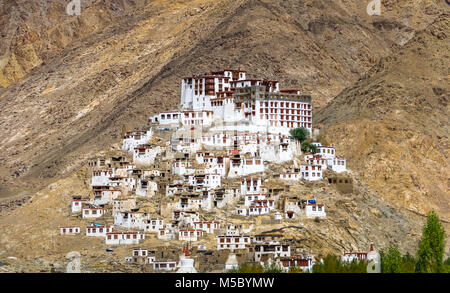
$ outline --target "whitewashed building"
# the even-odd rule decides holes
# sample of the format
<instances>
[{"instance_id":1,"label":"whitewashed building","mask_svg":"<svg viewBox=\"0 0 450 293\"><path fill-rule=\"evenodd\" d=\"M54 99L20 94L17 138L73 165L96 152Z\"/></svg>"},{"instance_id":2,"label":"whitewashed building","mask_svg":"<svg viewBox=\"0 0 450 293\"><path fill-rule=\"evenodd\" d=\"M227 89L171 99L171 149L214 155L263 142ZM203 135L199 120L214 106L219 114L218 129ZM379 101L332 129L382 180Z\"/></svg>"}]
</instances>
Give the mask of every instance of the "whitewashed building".
<instances>
[{"instance_id":1,"label":"whitewashed building","mask_svg":"<svg viewBox=\"0 0 450 293\"><path fill-rule=\"evenodd\" d=\"M82 209L82 218L98 218L103 216L104 214L105 216L106 211L104 208L100 208L88 207Z\"/></svg>"},{"instance_id":2,"label":"whitewashed building","mask_svg":"<svg viewBox=\"0 0 450 293\"><path fill-rule=\"evenodd\" d=\"M305 214L307 218L324 218L326 217L325 206L326 205L315 203L308 203L305 207Z\"/></svg>"},{"instance_id":3,"label":"whitewashed building","mask_svg":"<svg viewBox=\"0 0 450 293\"><path fill-rule=\"evenodd\" d=\"M134 148L133 151L133 162L137 164L146 165L150 165L154 163L156 157L160 154L161 150L159 146L155 146L148 144L142 144L144 145L139 145Z\"/></svg>"},{"instance_id":4,"label":"whitewashed building","mask_svg":"<svg viewBox=\"0 0 450 293\"><path fill-rule=\"evenodd\" d=\"M86 236L95 237L106 237L106 234L112 232L113 232L113 226L103 225L97 225L93 224L91 225L86 227Z\"/></svg>"},{"instance_id":5,"label":"whitewashed building","mask_svg":"<svg viewBox=\"0 0 450 293\"><path fill-rule=\"evenodd\" d=\"M220 223L215 221L210 221L212 222L194 222L194 229L204 231L205 233L214 234L215 231L219 229L220 229Z\"/></svg>"},{"instance_id":6,"label":"whitewashed building","mask_svg":"<svg viewBox=\"0 0 450 293\"><path fill-rule=\"evenodd\" d=\"M81 212L83 205L83 204L87 204L90 201L87 199L83 199L79 198L81 199L73 199L71 203L71 212L73 213L77 213Z\"/></svg>"},{"instance_id":7,"label":"whitewashed building","mask_svg":"<svg viewBox=\"0 0 450 293\"><path fill-rule=\"evenodd\" d=\"M251 244L251 240L250 236L239 235L233 236L221 235L217 237L217 241L218 239L217 250L229 250L233 251L239 249L245 249L246 245L250 245Z\"/></svg>"},{"instance_id":8,"label":"whitewashed building","mask_svg":"<svg viewBox=\"0 0 450 293\"><path fill-rule=\"evenodd\" d=\"M139 145L146 144L148 143L150 139L153 135L153 129L149 129L148 131L137 131L127 132L124 136L123 142L122 145L122 150L129 151L129 152L133 151L133 149Z\"/></svg>"},{"instance_id":9,"label":"whitewashed building","mask_svg":"<svg viewBox=\"0 0 450 293\"><path fill-rule=\"evenodd\" d=\"M323 178L322 173L322 169L320 165L300 165L300 169L303 180L304 179L308 181L313 181L322 180Z\"/></svg>"},{"instance_id":10,"label":"whitewashed building","mask_svg":"<svg viewBox=\"0 0 450 293\"><path fill-rule=\"evenodd\" d=\"M152 197L156 194L158 190L158 187L157 183L147 179L143 179L139 178L137 181L136 191L135 192L137 196L148 197Z\"/></svg>"},{"instance_id":11,"label":"whitewashed building","mask_svg":"<svg viewBox=\"0 0 450 293\"><path fill-rule=\"evenodd\" d=\"M61 227L60 230L60 234L63 235L75 235L80 234L81 228L78 226L68 226L66 227Z\"/></svg>"},{"instance_id":12,"label":"whitewashed building","mask_svg":"<svg viewBox=\"0 0 450 293\"><path fill-rule=\"evenodd\" d=\"M203 236L203 232L205 231L198 229L180 229L178 235L178 239L182 241L198 241L199 238Z\"/></svg>"},{"instance_id":13,"label":"whitewashed building","mask_svg":"<svg viewBox=\"0 0 450 293\"><path fill-rule=\"evenodd\" d=\"M145 239L145 233L131 231L133 232L111 232L107 233L105 239L105 243L108 245L121 245L138 244Z\"/></svg>"}]
</instances>

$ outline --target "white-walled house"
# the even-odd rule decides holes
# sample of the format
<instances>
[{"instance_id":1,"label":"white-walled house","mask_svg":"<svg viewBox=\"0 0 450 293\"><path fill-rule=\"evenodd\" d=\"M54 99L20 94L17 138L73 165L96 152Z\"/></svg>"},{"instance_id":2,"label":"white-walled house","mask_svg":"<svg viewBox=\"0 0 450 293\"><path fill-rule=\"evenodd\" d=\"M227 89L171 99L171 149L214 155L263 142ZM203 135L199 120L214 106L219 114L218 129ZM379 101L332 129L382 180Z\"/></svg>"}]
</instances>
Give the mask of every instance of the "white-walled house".
<instances>
[{"instance_id":1,"label":"white-walled house","mask_svg":"<svg viewBox=\"0 0 450 293\"><path fill-rule=\"evenodd\" d=\"M166 224L164 228L159 229L157 237L159 239L166 240L170 240L175 239L177 234L178 234L176 227L172 224Z\"/></svg>"},{"instance_id":2,"label":"white-walled house","mask_svg":"<svg viewBox=\"0 0 450 293\"><path fill-rule=\"evenodd\" d=\"M105 216L106 210L103 208L87 207L82 209L82 218L98 218L103 216L104 214Z\"/></svg>"},{"instance_id":3,"label":"white-walled house","mask_svg":"<svg viewBox=\"0 0 450 293\"><path fill-rule=\"evenodd\" d=\"M379 253L375 250L373 242L371 242L370 247L368 252L346 252L341 258L343 262L351 262L355 260L360 261L365 261L378 260L379 262L379 257L380 257Z\"/></svg>"},{"instance_id":4,"label":"white-walled house","mask_svg":"<svg viewBox=\"0 0 450 293\"><path fill-rule=\"evenodd\" d=\"M177 221L181 224L183 224L189 226L193 226L194 221L195 222L199 222L200 220L200 215L198 211L186 211L177 210L173 211L172 216L173 220Z\"/></svg>"},{"instance_id":5,"label":"white-walled house","mask_svg":"<svg viewBox=\"0 0 450 293\"><path fill-rule=\"evenodd\" d=\"M185 110L182 112L181 121L182 125L187 126L210 126L213 120L213 111L205 110Z\"/></svg>"},{"instance_id":6,"label":"white-walled house","mask_svg":"<svg viewBox=\"0 0 450 293\"><path fill-rule=\"evenodd\" d=\"M83 205L83 204L87 204L90 201L87 199L83 199L79 198L81 199L73 199L71 203L71 212L73 213L77 213L81 212Z\"/></svg>"},{"instance_id":7,"label":"white-walled house","mask_svg":"<svg viewBox=\"0 0 450 293\"><path fill-rule=\"evenodd\" d=\"M194 222L194 229L203 231L210 234L214 234L214 230L215 231L218 229L220 229L220 223L215 221L210 221L212 222Z\"/></svg>"},{"instance_id":8,"label":"white-walled house","mask_svg":"<svg viewBox=\"0 0 450 293\"><path fill-rule=\"evenodd\" d=\"M326 216L325 207L323 204L313 203L308 203L305 207L305 214L307 218L317 218L315 217L321 218L325 218Z\"/></svg>"},{"instance_id":9,"label":"white-walled house","mask_svg":"<svg viewBox=\"0 0 450 293\"><path fill-rule=\"evenodd\" d=\"M336 150L334 147L330 146L320 146L317 148L317 152L316 155L319 155L326 159L334 159L336 154Z\"/></svg>"},{"instance_id":10,"label":"white-walled house","mask_svg":"<svg viewBox=\"0 0 450 293\"><path fill-rule=\"evenodd\" d=\"M68 226L66 227L61 227L60 230L60 234L63 235L75 235L80 234L81 228L78 226Z\"/></svg>"},{"instance_id":11,"label":"white-walled house","mask_svg":"<svg viewBox=\"0 0 450 293\"><path fill-rule=\"evenodd\" d=\"M302 179L301 173L297 172L288 171L280 173L280 179L288 181L297 181L301 179Z\"/></svg>"},{"instance_id":12,"label":"white-walled house","mask_svg":"<svg viewBox=\"0 0 450 293\"><path fill-rule=\"evenodd\" d=\"M133 197L126 197L122 198L118 198L113 200L113 214L120 212L130 212L131 210L136 208L136 199Z\"/></svg>"},{"instance_id":13,"label":"white-walled house","mask_svg":"<svg viewBox=\"0 0 450 293\"><path fill-rule=\"evenodd\" d=\"M198 229L180 229L178 235L178 240L185 241L198 241L199 238L203 236L203 232L205 231Z\"/></svg>"},{"instance_id":14,"label":"white-walled house","mask_svg":"<svg viewBox=\"0 0 450 293\"><path fill-rule=\"evenodd\" d=\"M194 173L194 169L192 169L193 163L193 161L192 160L184 159L177 159L172 162L172 174L181 175L189 174L193 174Z\"/></svg>"},{"instance_id":15,"label":"white-walled house","mask_svg":"<svg viewBox=\"0 0 450 293\"><path fill-rule=\"evenodd\" d=\"M133 149L133 162L137 164L146 165L150 165L154 163L156 157L160 154L161 150L159 146L154 146L149 144L145 144L143 145L139 145Z\"/></svg>"},{"instance_id":16,"label":"white-walled house","mask_svg":"<svg viewBox=\"0 0 450 293\"><path fill-rule=\"evenodd\" d=\"M156 193L158 190L158 186L156 182L151 181L147 179L143 179L139 178L137 182L136 190L135 192L137 196L148 197L153 197Z\"/></svg>"},{"instance_id":17,"label":"white-walled house","mask_svg":"<svg viewBox=\"0 0 450 293\"><path fill-rule=\"evenodd\" d=\"M93 172L92 170L91 185L92 186L108 186L110 182L110 178L113 177L114 177L113 170L94 170Z\"/></svg>"},{"instance_id":18,"label":"white-walled house","mask_svg":"<svg viewBox=\"0 0 450 293\"><path fill-rule=\"evenodd\" d=\"M313 266L315 263L314 258L311 256L304 257L302 256L293 256L289 257L284 257L280 258L280 261L284 270L287 272L292 268L298 268L305 272L312 272Z\"/></svg>"},{"instance_id":19,"label":"white-walled house","mask_svg":"<svg viewBox=\"0 0 450 293\"><path fill-rule=\"evenodd\" d=\"M153 116L150 116L148 121L151 123L159 123L160 125L164 125L179 124L181 121L181 112L174 111L176 112L163 112Z\"/></svg>"},{"instance_id":20,"label":"white-walled house","mask_svg":"<svg viewBox=\"0 0 450 293\"><path fill-rule=\"evenodd\" d=\"M148 143L150 139L153 135L153 129L149 129L148 131L137 131L127 132L124 136L123 142L122 145L122 150L130 152L134 150L133 149L139 145L146 144Z\"/></svg>"},{"instance_id":21,"label":"white-walled house","mask_svg":"<svg viewBox=\"0 0 450 293\"><path fill-rule=\"evenodd\" d=\"M270 255L273 259L281 257L287 257L291 256L291 252L290 245L288 244L281 244L277 241L273 241L275 242L267 243L255 244L254 249L254 261L257 262L261 262L261 261L265 255Z\"/></svg>"},{"instance_id":22,"label":"white-walled house","mask_svg":"<svg viewBox=\"0 0 450 293\"><path fill-rule=\"evenodd\" d=\"M231 160L230 168L229 170L228 177L232 178L235 177L245 176L253 173L257 173L264 172L265 168L263 160L259 157L245 158L246 157L240 158L233 157Z\"/></svg>"},{"instance_id":23,"label":"white-walled house","mask_svg":"<svg viewBox=\"0 0 450 293\"><path fill-rule=\"evenodd\" d=\"M301 215L302 214L302 210L298 200L296 199L286 199L284 202L284 210L285 218L290 219L294 219Z\"/></svg>"},{"instance_id":24,"label":"white-walled house","mask_svg":"<svg viewBox=\"0 0 450 293\"><path fill-rule=\"evenodd\" d=\"M321 180L323 179L322 174L322 167L319 165L300 165L300 169L303 180L304 179L308 181L314 181Z\"/></svg>"},{"instance_id":25,"label":"white-walled house","mask_svg":"<svg viewBox=\"0 0 450 293\"><path fill-rule=\"evenodd\" d=\"M112 232L113 232L113 226L102 225L102 226L97 225L93 224L94 225L87 226L86 229L86 236L97 237L106 237L106 234Z\"/></svg>"},{"instance_id":26,"label":"white-walled house","mask_svg":"<svg viewBox=\"0 0 450 293\"><path fill-rule=\"evenodd\" d=\"M161 218L153 218L146 220L144 226L144 230L147 232L159 232L159 230L164 228L164 220Z\"/></svg>"},{"instance_id":27,"label":"white-walled house","mask_svg":"<svg viewBox=\"0 0 450 293\"><path fill-rule=\"evenodd\" d=\"M131 231L133 232L111 232L107 233L105 239L105 243L108 245L120 245L125 244L123 245L134 244L138 244L143 240L145 239L145 233Z\"/></svg>"},{"instance_id":28,"label":"white-walled house","mask_svg":"<svg viewBox=\"0 0 450 293\"><path fill-rule=\"evenodd\" d=\"M98 205L103 205L110 204L122 194L122 190L120 189L109 187L111 188L106 188L104 189L98 188L93 191L93 198L90 202L91 204Z\"/></svg>"},{"instance_id":29,"label":"white-walled house","mask_svg":"<svg viewBox=\"0 0 450 293\"><path fill-rule=\"evenodd\" d=\"M202 198L198 197L180 197L178 201L175 206L176 209L184 211L197 210L203 207L203 202Z\"/></svg>"},{"instance_id":30,"label":"white-walled house","mask_svg":"<svg viewBox=\"0 0 450 293\"><path fill-rule=\"evenodd\" d=\"M264 180L263 178L243 178L241 181L241 193L242 195L246 195L248 193L252 194L256 194L261 193L261 188L263 184Z\"/></svg>"},{"instance_id":31,"label":"white-walled house","mask_svg":"<svg viewBox=\"0 0 450 293\"><path fill-rule=\"evenodd\" d=\"M147 226L148 226L152 219L150 215L150 214L143 212L118 212L114 214L114 225L117 226L127 228L131 228L141 230L145 230Z\"/></svg>"},{"instance_id":32,"label":"white-walled house","mask_svg":"<svg viewBox=\"0 0 450 293\"><path fill-rule=\"evenodd\" d=\"M250 206L255 202L253 201L260 200L264 200L266 199L266 195L264 194L257 194L247 193L244 197L244 205L246 206Z\"/></svg>"},{"instance_id":33,"label":"white-walled house","mask_svg":"<svg viewBox=\"0 0 450 293\"><path fill-rule=\"evenodd\" d=\"M268 206L258 205L251 205L253 206L249 206L248 211L248 215L251 216L256 216L268 214L270 213L270 209Z\"/></svg>"},{"instance_id":34,"label":"white-walled house","mask_svg":"<svg viewBox=\"0 0 450 293\"><path fill-rule=\"evenodd\" d=\"M338 173L345 172L347 171L346 166L346 159L342 157L336 157L333 159L328 159L327 162L328 165L332 167L331 168L334 172Z\"/></svg>"},{"instance_id":35,"label":"white-walled house","mask_svg":"<svg viewBox=\"0 0 450 293\"><path fill-rule=\"evenodd\" d=\"M205 187L213 189L220 186L221 184L221 176L218 174L197 174L195 175L189 175L188 178L188 184L194 186Z\"/></svg>"},{"instance_id":36,"label":"white-walled house","mask_svg":"<svg viewBox=\"0 0 450 293\"><path fill-rule=\"evenodd\" d=\"M322 167L322 171L323 170L327 168L327 159L326 159L320 155L314 154L316 155L311 155L305 156L305 161L307 165L316 166L314 165L319 165Z\"/></svg>"},{"instance_id":37,"label":"white-walled house","mask_svg":"<svg viewBox=\"0 0 450 293\"><path fill-rule=\"evenodd\" d=\"M233 236L221 235L217 237L218 242L217 246L217 250L229 250L233 251L239 249L245 249L246 245L250 245L251 244L251 240L250 236L241 235Z\"/></svg>"}]
</instances>

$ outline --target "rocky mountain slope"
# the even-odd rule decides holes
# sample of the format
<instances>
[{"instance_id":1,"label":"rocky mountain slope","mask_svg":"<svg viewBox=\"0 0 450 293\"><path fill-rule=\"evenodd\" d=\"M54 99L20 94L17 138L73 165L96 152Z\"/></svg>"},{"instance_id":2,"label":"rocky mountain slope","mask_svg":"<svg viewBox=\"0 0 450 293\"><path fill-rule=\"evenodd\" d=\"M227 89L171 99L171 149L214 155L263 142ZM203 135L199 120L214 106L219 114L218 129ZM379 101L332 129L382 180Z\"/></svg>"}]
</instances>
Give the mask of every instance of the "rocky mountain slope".
<instances>
[{"instance_id":1,"label":"rocky mountain slope","mask_svg":"<svg viewBox=\"0 0 450 293\"><path fill-rule=\"evenodd\" d=\"M341 93L328 105L317 113L315 120L323 125L325 139L334 142L339 150L347 157L350 169L358 172L371 188L395 205L420 213L435 209L443 219L450 220L450 204L449 141L450 131L449 127L450 65L449 57L450 47L449 37L450 19L448 14L444 14L425 30L419 33L409 42L389 57L384 58L353 86L348 88Z\"/></svg>"},{"instance_id":2,"label":"rocky mountain slope","mask_svg":"<svg viewBox=\"0 0 450 293\"><path fill-rule=\"evenodd\" d=\"M434 20L448 6L440 0L427 1L383 0L382 16L367 16L365 4L358 0L307 0L303 1L235 0L205 1L115 0L93 1L83 0L82 15L69 17L64 10L67 1L43 1L7 0L0 5L0 83L4 88L0 90L0 158L1 162L0 175L3 195L16 194L24 190L41 187L56 177L73 171L92 154L118 140L123 125L140 126L147 115L176 106L179 100L179 79L186 75L224 67L240 67L263 77L277 77L286 86L298 86L313 94L315 103L322 106L343 89L352 84L383 57L387 56Z\"/></svg>"}]
</instances>

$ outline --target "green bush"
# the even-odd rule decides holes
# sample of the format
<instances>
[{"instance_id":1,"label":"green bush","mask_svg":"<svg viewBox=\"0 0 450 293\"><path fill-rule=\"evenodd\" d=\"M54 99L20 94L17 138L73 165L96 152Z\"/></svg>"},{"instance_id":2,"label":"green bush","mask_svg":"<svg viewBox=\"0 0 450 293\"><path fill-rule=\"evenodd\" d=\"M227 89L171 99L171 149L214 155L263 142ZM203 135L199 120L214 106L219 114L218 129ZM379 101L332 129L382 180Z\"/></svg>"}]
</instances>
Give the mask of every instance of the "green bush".
<instances>
[{"instance_id":1,"label":"green bush","mask_svg":"<svg viewBox=\"0 0 450 293\"><path fill-rule=\"evenodd\" d=\"M313 267L313 272L316 273L367 273L367 262L355 260L351 262L344 262L338 257L334 255L327 255L323 260L323 262L317 262Z\"/></svg>"}]
</instances>

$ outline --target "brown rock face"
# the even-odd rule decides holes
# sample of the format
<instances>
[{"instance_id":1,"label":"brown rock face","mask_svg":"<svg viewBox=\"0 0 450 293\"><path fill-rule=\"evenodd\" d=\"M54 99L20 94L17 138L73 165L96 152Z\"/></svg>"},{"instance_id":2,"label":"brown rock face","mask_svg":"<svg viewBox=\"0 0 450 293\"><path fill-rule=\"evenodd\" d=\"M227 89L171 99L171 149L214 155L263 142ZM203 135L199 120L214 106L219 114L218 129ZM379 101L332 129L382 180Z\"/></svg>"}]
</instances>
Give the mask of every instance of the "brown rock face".
<instances>
[{"instance_id":1,"label":"brown rock face","mask_svg":"<svg viewBox=\"0 0 450 293\"><path fill-rule=\"evenodd\" d=\"M349 168L358 172L362 178L368 182L370 188L376 191L395 205L421 213L434 209L446 220L450 220L449 191L449 111L448 100L450 92L450 82L449 59L450 43L448 39L448 33L450 26L448 14L444 14L435 22L392 55L383 59L353 86L343 91L327 106L317 113L316 121L324 125L324 135L327 140L335 142L339 151L343 152L349 161Z\"/></svg>"}]
</instances>

